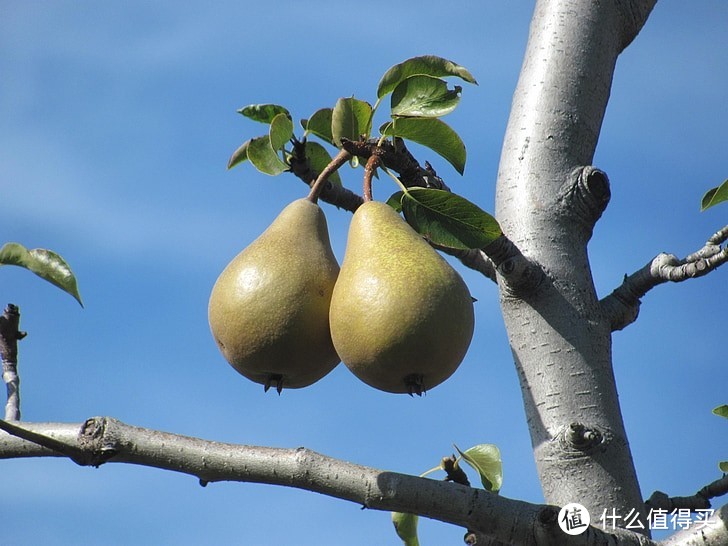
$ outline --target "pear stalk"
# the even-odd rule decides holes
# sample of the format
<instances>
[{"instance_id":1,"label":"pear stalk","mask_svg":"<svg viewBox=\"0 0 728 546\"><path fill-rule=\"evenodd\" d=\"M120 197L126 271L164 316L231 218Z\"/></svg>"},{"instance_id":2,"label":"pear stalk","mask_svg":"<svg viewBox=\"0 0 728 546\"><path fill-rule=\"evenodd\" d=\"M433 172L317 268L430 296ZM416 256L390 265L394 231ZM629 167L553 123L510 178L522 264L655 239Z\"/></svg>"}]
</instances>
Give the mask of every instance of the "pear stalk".
<instances>
[{"instance_id":1,"label":"pear stalk","mask_svg":"<svg viewBox=\"0 0 728 546\"><path fill-rule=\"evenodd\" d=\"M352 155L342 148L337 155L332 160L322 171L311 186L311 189L306 199L312 203L317 204L319 196L325 185L329 177L332 174L351 159Z\"/></svg>"},{"instance_id":2,"label":"pear stalk","mask_svg":"<svg viewBox=\"0 0 728 546\"><path fill-rule=\"evenodd\" d=\"M365 170L363 184L363 194L364 202L369 202L373 200L372 183L373 177L380 163L379 154L373 153L368 159L365 165Z\"/></svg>"}]
</instances>

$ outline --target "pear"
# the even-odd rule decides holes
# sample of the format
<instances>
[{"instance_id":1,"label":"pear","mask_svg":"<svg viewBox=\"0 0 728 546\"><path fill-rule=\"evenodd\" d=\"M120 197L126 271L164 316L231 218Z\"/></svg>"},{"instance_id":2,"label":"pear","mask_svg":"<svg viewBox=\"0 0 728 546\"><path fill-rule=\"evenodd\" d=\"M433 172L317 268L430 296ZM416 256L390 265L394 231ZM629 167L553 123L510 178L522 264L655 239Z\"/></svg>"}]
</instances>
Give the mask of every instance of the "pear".
<instances>
[{"instance_id":1,"label":"pear","mask_svg":"<svg viewBox=\"0 0 728 546\"><path fill-rule=\"evenodd\" d=\"M208 318L213 337L226 360L241 374L251 380L276 389L305 387L319 380L333 369L339 361L331 340L328 318L329 306L339 267L331 249L326 220L320 206L306 199L300 199L289 204L263 233L228 264L215 283L209 301Z\"/></svg>"},{"instance_id":2,"label":"pear","mask_svg":"<svg viewBox=\"0 0 728 546\"><path fill-rule=\"evenodd\" d=\"M468 288L457 272L386 203L369 201L359 207L352 218L345 255L332 297L330 312L331 331L334 347L346 366L362 381L380 390L395 393L421 394L441 383L454 373L466 354L473 334L474 316L472 301Z\"/></svg>"}]
</instances>

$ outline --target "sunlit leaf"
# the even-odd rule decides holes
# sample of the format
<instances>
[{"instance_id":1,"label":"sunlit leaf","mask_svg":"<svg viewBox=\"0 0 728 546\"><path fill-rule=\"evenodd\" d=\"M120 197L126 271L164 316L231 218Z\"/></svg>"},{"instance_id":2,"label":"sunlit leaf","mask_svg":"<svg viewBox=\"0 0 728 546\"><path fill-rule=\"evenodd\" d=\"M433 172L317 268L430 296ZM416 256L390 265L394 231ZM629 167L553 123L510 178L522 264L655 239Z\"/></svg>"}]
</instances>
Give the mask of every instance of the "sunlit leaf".
<instances>
[{"instance_id":1,"label":"sunlit leaf","mask_svg":"<svg viewBox=\"0 0 728 546\"><path fill-rule=\"evenodd\" d=\"M260 171L266 174L273 175L277 175L287 170L288 166L281 160L277 153L273 150L269 136L268 135L260 137L254 138L249 141L247 153L248 158L255 167Z\"/></svg>"},{"instance_id":2,"label":"sunlit leaf","mask_svg":"<svg viewBox=\"0 0 728 546\"><path fill-rule=\"evenodd\" d=\"M334 139L332 133L332 120L333 108L325 108L317 111L308 119L304 125L304 130L317 136L330 144L334 144Z\"/></svg>"},{"instance_id":3,"label":"sunlit leaf","mask_svg":"<svg viewBox=\"0 0 728 546\"><path fill-rule=\"evenodd\" d=\"M272 149L276 151L283 149L293 135L293 124L289 116L285 113L280 113L273 118L270 125L269 136Z\"/></svg>"},{"instance_id":4,"label":"sunlit leaf","mask_svg":"<svg viewBox=\"0 0 728 546\"><path fill-rule=\"evenodd\" d=\"M458 86L451 90L444 80L425 75L414 75L400 82L394 90L391 96L391 116L430 117L438 117L443 116L453 111L459 103L462 88Z\"/></svg>"},{"instance_id":5,"label":"sunlit leaf","mask_svg":"<svg viewBox=\"0 0 728 546\"><path fill-rule=\"evenodd\" d=\"M701 201L701 211L703 211L722 202L728 201L728 178L720 185L709 190L703 197Z\"/></svg>"},{"instance_id":6,"label":"sunlit leaf","mask_svg":"<svg viewBox=\"0 0 728 546\"><path fill-rule=\"evenodd\" d=\"M719 468L722 472L727 473L728 473L728 461L723 461L719 463Z\"/></svg>"},{"instance_id":7,"label":"sunlit leaf","mask_svg":"<svg viewBox=\"0 0 728 546\"><path fill-rule=\"evenodd\" d=\"M456 445L455 447L465 461L479 473L484 488L496 494L502 486L503 477L501 456L498 447L493 444L480 444L470 448L463 452Z\"/></svg>"},{"instance_id":8,"label":"sunlit leaf","mask_svg":"<svg viewBox=\"0 0 728 546\"><path fill-rule=\"evenodd\" d=\"M247 140L238 148L234 151L230 158L228 162L227 168L230 169L248 159L247 153L249 145L251 141Z\"/></svg>"},{"instance_id":9,"label":"sunlit leaf","mask_svg":"<svg viewBox=\"0 0 728 546\"><path fill-rule=\"evenodd\" d=\"M370 126L372 114L372 108L369 103L351 97L339 99L332 113L332 137L335 144L340 147L342 138L356 141L363 135L368 136L371 130Z\"/></svg>"},{"instance_id":10,"label":"sunlit leaf","mask_svg":"<svg viewBox=\"0 0 728 546\"><path fill-rule=\"evenodd\" d=\"M434 77L456 76L470 83L477 84L476 80L467 69L453 62L437 56L428 55L411 58L390 68L382 77L378 85L377 97L380 98L393 91L401 81L413 75L422 74Z\"/></svg>"},{"instance_id":11,"label":"sunlit leaf","mask_svg":"<svg viewBox=\"0 0 728 546\"><path fill-rule=\"evenodd\" d=\"M305 144L305 153L311 168L317 175L321 173L327 165L331 162L332 158L326 149L322 145L317 142L307 141ZM330 182L337 185L341 185L341 179L339 173L336 171L327 177Z\"/></svg>"},{"instance_id":12,"label":"sunlit leaf","mask_svg":"<svg viewBox=\"0 0 728 546\"><path fill-rule=\"evenodd\" d=\"M455 249L473 249L482 248L491 243L502 234L498 223L493 217L465 198L444 190L425 188L410 188L402 197L401 203L405 218L415 230L437 245Z\"/></svg>"},{"instance_id":13,"label":"sunlit leaf","mask_svg":"<svg viewBox=\"0 0 728 546\"><path fill-rule=\"evenodd\" d=\"M275 104L254 104L243 107L237 112L248 118L263 123L270 124L276 116L282 113L291 118L289 111L285 107Z\"/></svg>"},{"instance_id":14,"label":"sunlit leaf","mask_svg":"<svg viewBox=\"0 0 728 546\"><path fill-rule=\"evenodd\" d=\"M386 203L391 207L398 213L402 212L402 199L404 195L404 191L398 191L389 197Z\"/></svg>"},{"instance_id":15,"label":"sunlit leaf","mask_svg":"<svg viewBox=\"0 0 728 546\"><path fill-rule=\"evenodd\" d=\"M17 243L7 243L0 250L0 265L14 265L28 269L43 279L60 288L75 298L79 304L83 305L78 289L76 279L70 267L62 257L53 251L42 249L34 249L30 250Z\"/></svg>"},{"instance_id":16,"label":"sunlit leaf","mask_svg":"<svg viewBox=\"0 0 728 546\"><path fill-rule=\"evenodd\" d=\"M726 418L728 418L728 405L724 404L713 409L713 413L719 416Z\"/></svg>"},{"instance_id":17,"label":"sunlit leaf","mask_svg":"<svg viewBox=\"0 0 728 546\"><path fill-rule=\"evenodd\" d=\"M398 536L403 542L405 546L419 546L419 543L417 535L418 515L396 512L392 512L391 517Z\"/></svg>"},{"instance_id":18,"label":"sunlit leaf","mask_svg":"<svg viewBox=\"0 0 728 546\"><path fill-rule=\"evenodd\" d=\"M431 149L447 160L459 173L463 174L466 161L466 152L465 145L456 132L441 120L434 118L399 118L385 124L379 129L384 136L398 136L415 142Z\"/></svg>"}]
</instances>

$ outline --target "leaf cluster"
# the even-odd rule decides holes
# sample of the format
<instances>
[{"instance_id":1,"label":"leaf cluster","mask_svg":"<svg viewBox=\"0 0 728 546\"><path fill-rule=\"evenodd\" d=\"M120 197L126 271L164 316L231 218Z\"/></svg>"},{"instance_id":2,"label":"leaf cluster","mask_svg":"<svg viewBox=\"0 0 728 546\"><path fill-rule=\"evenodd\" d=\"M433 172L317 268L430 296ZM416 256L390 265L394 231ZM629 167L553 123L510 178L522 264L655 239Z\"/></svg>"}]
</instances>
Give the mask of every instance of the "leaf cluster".
<instances>
[{"instance_id":1,"label":"leaf cluster","mask_svg":"<svg viewBox=\"0 0 728 546\"><path fill-rule=\"evenodd\" d=\"M457 132L440 119L454 110L460 102L462 86L450 87L444 78L454 77L471 84L478 83L467 69L449 60L430 55L411 58L390 68L381 78L377 87L377 98L374 104L352 97L339 98L333 107L321 108L299 123L304 132L300 138L294 135L293 117L287 108L274 104L253 104L240 109L239 114L269 126L268 134L248 139L233 153L228 163L228 169L247 161L264 174L275 175L292 170L292 164L303 159L315 174L322 172L333 159L325 145L341 149L345 142L364 142L372 140L378 147L388 141L395 146L401 141L411 141L430 149L448 161L459 174L463 175L466 161L466 147ZM408 188L392 175L403 189L387 201L399 211L413 228L433 243L445 248L460 249L482 248L501 235L500 227L492 216L464 198L445 190L426 188ZM379 125L379 135L372 135L375 113L389 96L389 120ZM334 184L342 184L341 177L335 172L328 179ZM358 166L358 157L354 156L350 162L354 166ZM320 143L309 138L316 137Z\"/></svg>"}]
</instances>

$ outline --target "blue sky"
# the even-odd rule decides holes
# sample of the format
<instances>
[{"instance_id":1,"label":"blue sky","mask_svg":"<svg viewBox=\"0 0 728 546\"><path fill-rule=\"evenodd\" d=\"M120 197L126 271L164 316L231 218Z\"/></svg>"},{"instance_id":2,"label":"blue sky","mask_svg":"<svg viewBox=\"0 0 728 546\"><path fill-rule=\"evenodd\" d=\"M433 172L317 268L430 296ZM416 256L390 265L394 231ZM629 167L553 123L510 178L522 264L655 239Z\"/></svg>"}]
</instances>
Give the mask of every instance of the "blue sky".
<instances>
[{"instance_id":1,"label":"blue sky","mask_svg":"<svg viewBox=\"0 0 728 546\"><path fill-rule=\"evenodd\" d=\"M475 339L463 364L450 380L419 399L380 393L357 381L342 365L314 386L276 396L236 374L221 358L208 331L206 311L210 288L227 261L254 239L288 202L305 195L305 186L291 176L267 177L244 165L226 172L228 155L243 141L266 130L235 112L247 103L284 103L299 120L347 95L373 101L379 76L392 65L413 55L436 54L465 65L481 84L464 88L462 105L446 119L468 145L468 165L462 178L440 159L424 153L454 190L491 211L500 146L528 32L533 2L463 2L444 14L441 2L369 2L361 15L337 2L39 2L0 2L0 239L61 252L76 272L86 307L17 267L0 269L0 301L19 304L27 337L20 346L23 416L26 420L79 422L93 415L110 415L132 424L227 442L306 448L374 467L419 475L454 450L489 441L500 446L504 462L504 496L542 502L514 368L492 283L459 266L477 302ZM701 194L727 177L728 4L718 1L664 2L658 4L642 34L620 59L595 161L611 177L613 198L589 245L597 291L604 296L661 250L685 256L726 223L727 207L698 212ZM127 465L80 468L67 460L3 460L0 478L4 541L9 544L340 544L398 544L387 514L314 494L271 486L213 483L203 490L192 477ZM686 284L659 287L644 297L640 321L614 336L615 369L626 423L644 496L657 489L676 495L690 494L718 476L717 461L728 456L725 425L709 410L728 401L725 347L726 270ZM422 519L422 544L459 544L464 530ZM349 213L326 207L335 254L343 258ZM395 188L382 178L374 196L385 199ZM345 171L345 184L358 190L360 178Z\"/></svg>"}]
</instances>

